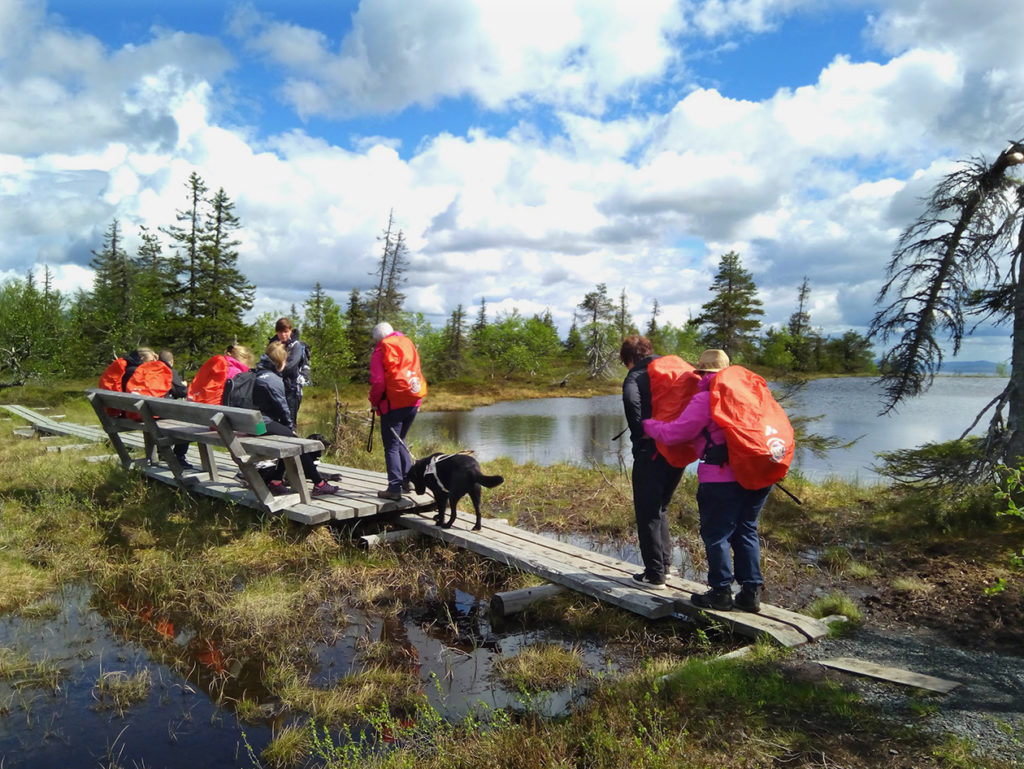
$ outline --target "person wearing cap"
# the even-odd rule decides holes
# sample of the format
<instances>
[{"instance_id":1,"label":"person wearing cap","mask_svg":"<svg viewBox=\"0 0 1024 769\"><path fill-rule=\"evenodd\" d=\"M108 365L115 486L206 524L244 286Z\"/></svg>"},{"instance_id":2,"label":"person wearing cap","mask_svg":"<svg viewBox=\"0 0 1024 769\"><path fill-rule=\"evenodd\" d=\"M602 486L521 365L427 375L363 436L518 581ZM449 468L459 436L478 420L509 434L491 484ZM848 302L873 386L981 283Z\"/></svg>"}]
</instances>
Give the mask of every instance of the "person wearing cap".
<instances>
[{"instance_id":1,"label":"person wearing cap","mask_svg":"<svg viewBox=\"0 0 1024 769\"><path fill-rule=\"evenodd\" d=\"M673 466L657 450L654 442L644 435L643 420L652 417L652 402L649 364L657 358L648 337L632 334L624 339L620 348L620 362L629 369L622 383L622 399L632 446L633 463L631 476L633 501L637 527L639 548L645 571L633 575L633 579L650 587L664 588L671 560L672 550L667 510L675 490L681 479L684 470Z\"/></svg>"},{"instance_id":2,"label":"person wearing cap","mask_svg":"<svg viewBox=\"0 0 1024 769\"><path fill-rule=\"evenodd\" d=\"M697 471L698 483L697 500L701 537L705 547L708 569L708 592L691 596L692 603L697 607L725 611L735 608L751 612L759 612L763 581L760 565L758 519L771 488L747 490L738 483L729 465L724 431L712 419L710 389L716 374L730 364L727 354L720 349L708 349L700 357L695 369L702 375L697 392L679 416L669 423L646 418L643 423L645 434L668 445L691 442L701 460ZM740 592L734 598L732 588L734 580L740 584Z\"/></svg>"},{"instance_id":3,"label":"person wearing cap","mask_svg":"<svg viewBox=\"0 0 1024 769\"><path fill-rule=\"evenodd\" d=\"M406 478L412 466L412 458L405 439L426 393L427 385L421 370L418 352L413 342L385 321L373 327L372 336L375 344L370 363L370 384L369 399L372 409L382 419L380 432L384 450L388 481L388 489L377 491L378 497L395 501L401 499L403 490L410 490Z\"/></svg>"}]
</instances>

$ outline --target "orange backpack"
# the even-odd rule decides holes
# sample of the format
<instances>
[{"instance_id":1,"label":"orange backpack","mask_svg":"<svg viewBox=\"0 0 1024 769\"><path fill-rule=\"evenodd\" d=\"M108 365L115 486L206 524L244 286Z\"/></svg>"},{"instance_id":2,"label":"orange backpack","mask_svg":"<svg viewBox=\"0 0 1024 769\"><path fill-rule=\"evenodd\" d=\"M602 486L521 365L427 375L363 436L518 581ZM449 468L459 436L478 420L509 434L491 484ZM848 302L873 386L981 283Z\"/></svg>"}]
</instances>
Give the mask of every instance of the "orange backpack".
<instances>
[{"instance_id":1,"label":"orange backpack","mask_svg":"<svg viewBox=\"0 0 1024 769\"><path fill-rule=\"evenodd\" d=\"M667 355L656 358L648 365L647 370L650 383L652 410L652 418L661 421L672 421L683 411L695 393L701 378L692 365L675 355ZM684 468L698 459L698 455L690 443L671 445L656 442L658 452L664 456L670 465L679 468Z\"/></svg>"},{"instance_id":2,"label":"orange backpack","mask_svg":"<svg viewBox=\"0 0 1024 769\"><path fill-rule=\"evenodd\" d=\"M711 382L710 401L712 418L725 432L728 451L728 463L740 485L747 489L760 489L773 485L784 478L792 462L795 446L793 429L785 412L772 395L764 379L760 376L738 365L732 365L720 371Z\"/></svg>"},{"instance_id":3,"label":"orange backpack","mask_svg":"<svg viewBox=\"0 0 1024 769\"><path fill-rule=\"evenodd\" d=\"M393 335L382 340L382 359L385 376L385 390L388 401L392 408L400 408L414 405L427 395L427 383L422 374L418 352L412 341L407 337L400 335Z\"/></svg>"},{"instance_id":4,"label":"orange backpack","mask_svg":"<svg viewBox=\"0 0 1024 769\"><path fill-rule=\"evenodd\" d=\"M207 360L196 373L189 385L187 398L191 401L217 405L221 404L225 384L227 380L228 362L225 355L216 355Z\"/></svg>"},{"instance_id":5,"label":"orange backpack","mask_svg":"<svg viewBox=\"0 0 1024 769\"><path fill-rule=\"evenodd\" d=\"M155 360L140 364L128 380L124 392L156 397L164 397L170 391L173 380L173 373L169 366L159 360ZM141 417L138 413L126 412L124 416L139 421Z\"/></svg>"},{"instance_id":6,"label":"orange backpack","mask_svg":"<svg viewBox=\"0 0 1024 769\"><path fill-rule=\"evenodd\" d=\"M121 357L113 361L105 370L101 375L98 384L98 388L120 392L122 389L122 383L125 372L126 372L127 362L125 358ZM119 417L123 415L123 411L106 406L105 410L108 416Z\"/></svg>"}]
</instances>

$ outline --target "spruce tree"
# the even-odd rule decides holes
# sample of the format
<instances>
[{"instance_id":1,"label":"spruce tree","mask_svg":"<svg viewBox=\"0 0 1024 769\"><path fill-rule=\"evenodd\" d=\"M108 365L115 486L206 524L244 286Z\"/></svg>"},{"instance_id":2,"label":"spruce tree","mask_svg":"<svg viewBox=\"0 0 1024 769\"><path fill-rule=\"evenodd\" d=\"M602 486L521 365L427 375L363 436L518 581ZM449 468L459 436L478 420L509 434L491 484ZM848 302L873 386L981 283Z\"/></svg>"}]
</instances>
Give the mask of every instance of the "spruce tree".
<instances>
[{"instance_id":1,"label":"spruce tree","mask_svg":"<svg viewBox=\"0 0 1024 769\"><path fill-rule=\"evenodd\" d=\"M391 209L385 230L378 239L382 244L383 248L378 268L375 272L376 284L370 292L368 303L368 314L374 325L383 321L398 321L403 311L405 297L401 290L405 280L404 275L408 267L408 250L402 230L395 230L394 213Z\"/></svg>"},{"instance_id":2,"label":"spruce tree","mask_svg":"<svg viewBox=\"0 0 1024 769\"><path fill-rule=\"evenodd\" d=\"M209 352L219 348L225 343L244 332L243 314L252 308L255 289L237 267L239 241L233 235L242 226L234 211L234 204L221 187L208 203L200 253L197 310L203 321L198 328L197 351Z\"/></svg>"},{"instance_id":3,"label":"spruce tree","mask_svg":"<svg viewBox=\"0 0 1024 769\"><path fill-rule=\"evenodd\" d=\"M702 313L695 319L703 328L702 342L706 347L723 349L731 358L741 359L751 354L754 335L760 327L760 321L756 318L764 314L761 301L756 297L756 287L751 274L742 267L739 254L731 251L721 257L718 271L710 289L715 297L702 306Z\"/></svg>"},{"instance_id":4,"label":"spruce tree","mask_svg":"<svg viewBox=\"0 0 1024 769\"><path fill-rule=\"evenodd\" d=\"M373 343L371 335L372 325L366 311L366 306L361 297L358 289L352 288L345 314L345 326L348 342L348 346L353 358L349 373L353 381L366 380Z\"/></svg>"},{"instance_id":5,"label":"spruce tree","mask_svg":"<svg viewBox=\"0 0 1024 769\"><path fill-rule=\"evenodd\" d=\"M787 326L789 338L787 348L792 356L793 367L798 371L806 372L816 370L817 365L813 358L813 353L815 346L812 339L813 333L810 321L810 316L807 310L809 294L809 281L805 275L798 291L798 303L797 310L790 316Z\"/></svg>"},{"instance_id":6,"label":"spruce tree","mask_svg":"<svg viewBox=\"0 0 1024 769\"><path fill-rule=\"evenodd\" d=\"M107 362L135 348L144 338L136 327L136 317L138 305L135 266L125 250L119 221L114 219L105 233L101 249L94 252L90 265L94 271L93 287L86 310L84 332L90 346L90 359L97 364Z\"/></svg>"},{"instance_id":7,"label":"spruce tree","mask_svg":"<svg viewBox=\"0 0 1024 769\"><path fill-rule=\"evenodd\" d=\"M465 367L466 343L465 313L461 302L452 313L445 327L443 335L443 348L440 363L443 369L436 373L445 378L458 376Z\"/></svg>"},{"instance_id":8,"label":"spruce tree","mask_svg":"<svg viewBox=\"0 0 1024 769\"><path fill-rule=\"evenodd\" d=\"M302 340L310 346L312 379L315 384L326 384L331 385L346 377L354 361L346 331L346 325L339 306L324 290L318 281L305 304L302 329Z\"/></svg>"},{"instance_id":9,"label":"spruce tree","mask_svg":"<svg viewBox=\"0 0 1024 769\"><path fill-rule=\"evenodd\" d=\"M599 283L593 292L588 292L577 307L588 314L589 320L582 332L589 373L592 378L606 374L618 347L617 341L613 339L618 330L614 323L615 315L615 307L607 294L607 284Z\"/></svg>"},{"instance_id":10,"label":"spruce tree","mask_svg":"<svg viewBox=\"0 0 1024 769\"><path fill-rule=\"evenodd\" d=\"M634 322L628 308L626 288L623 288L620 293L619 302L615 312L615 325L618 331L620 338L624 338L631 333L635 332L635 327Z\"/></svg>"}]
</instances>

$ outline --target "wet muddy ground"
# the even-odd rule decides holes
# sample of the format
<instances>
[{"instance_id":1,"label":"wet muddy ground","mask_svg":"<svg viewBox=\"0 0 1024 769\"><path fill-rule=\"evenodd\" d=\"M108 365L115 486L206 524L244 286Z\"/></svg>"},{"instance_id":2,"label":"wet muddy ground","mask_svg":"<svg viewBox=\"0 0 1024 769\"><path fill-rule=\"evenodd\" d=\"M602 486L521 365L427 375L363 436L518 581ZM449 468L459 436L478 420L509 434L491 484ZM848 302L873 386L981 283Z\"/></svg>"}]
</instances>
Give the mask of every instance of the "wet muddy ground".
<instances>
[{"instance_id":1,"label":"wet muddy ground","mask_svg":"<svg viewBox=\"0 0 1024 769\"><path fill-rule=\"evenodd\" d=\"M0 618L0 645L11 673L0 677L0 763L4 768L69 766L223 767L258 766L256 758L290 718L261 682L263 659L225 661L214 642L197 636L188 617L165 615L126 596L101 599L85 585L67 588L35 605ZM636 666L638 660L626 649L560 637L557 628L525 625L518 617L498 618L487 612L490 598L456 587L450 600L430 600L382 614L344 609L346 622L325 642L311 649L310 684L326 689L366 665L360 654L375 643L383 643L418 680L425 699L443 718L455 720L501 708L552 716L563 713L602 678ZM494 676L494 663L542 641L579 649L588 676L558 691L531 693L503 687ZM572 540L621 557L634 555L633 544L620 542L595 543L574 535ZM244 699L250 705L244 714L236 713L236 704ZM326 618L338 607L325 607Z\"/></svg>"}]
</instances>

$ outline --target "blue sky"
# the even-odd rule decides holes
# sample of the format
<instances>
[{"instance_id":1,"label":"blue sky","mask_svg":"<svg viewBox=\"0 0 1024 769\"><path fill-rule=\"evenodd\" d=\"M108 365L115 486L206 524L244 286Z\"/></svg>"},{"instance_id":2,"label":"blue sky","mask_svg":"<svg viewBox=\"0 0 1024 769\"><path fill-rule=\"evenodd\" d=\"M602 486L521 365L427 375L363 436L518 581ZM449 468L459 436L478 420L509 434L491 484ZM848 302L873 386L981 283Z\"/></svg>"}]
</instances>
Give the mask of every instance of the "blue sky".
<instances>
[{"instance_id":1,"label":"blue sky","mask_svg":"<svg viewBox=\"0 0 1024 769\"><path fill-rule=\"evenodd\" d=\"M633 316L642 326L657 299L663 321L681 323L701 310L721 254L735 249L754 276L770 324L786 323L804 275L811 282L811 322L829 335L866 327L896 237L920 211L920 196L961 157L993 156L1024 131L1024 53L1018 41L1024 6L999 0L644 0L363 0L359 2L159 2L107 0L0 0L0 278L49 267L64 291L90 285L89 261L111 219L119 218L131 245L141 227L167 225L184 202L184 181L193 170L232 197L242 224L240 266L258 286L256 312L277 312L302 303L317 280L342 304L352 288L367 289L389 210L411 246L407 305L440 325L457 304L475 308L484 297L491 312L550 312L564 331L576 304L600 281L616 296L625 289ZM959 357L1005 360L1009 354L1005 329L978 329Z\"/></svg>"}]
</instances>

